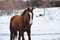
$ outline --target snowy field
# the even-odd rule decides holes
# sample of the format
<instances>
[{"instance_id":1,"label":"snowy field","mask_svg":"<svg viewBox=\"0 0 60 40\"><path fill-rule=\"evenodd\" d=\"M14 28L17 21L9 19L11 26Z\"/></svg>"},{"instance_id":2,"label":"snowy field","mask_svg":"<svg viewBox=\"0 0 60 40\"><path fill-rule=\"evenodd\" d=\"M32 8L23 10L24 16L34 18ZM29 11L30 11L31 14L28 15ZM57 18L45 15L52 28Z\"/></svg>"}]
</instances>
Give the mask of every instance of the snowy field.
<instances>
[{"instance_id":1,"label":"snowy field","mask_svg":"<svg viewBox=\"0 0 60 40\"><path fill-rule=\"evenodd\" d=\"M31 40L60 40L60 6L59 8L55 7L56 8L45 8L45 10L44 12L44 8L37 8L33 10L34 14L33 25L32 23L31 30ZM13 15L9 16L0 16L0 40L9 40L9 36L10 34L9 29L9 25L10 19ZM43 16L39 16L39 14L44 14L45 13L45 15ZM27 35L25 35L25 39L27 40ZM37 16L39 17L36 17ZM25 32L25 34L26 34L26 33Z\"/></svg>"}]
</instances>

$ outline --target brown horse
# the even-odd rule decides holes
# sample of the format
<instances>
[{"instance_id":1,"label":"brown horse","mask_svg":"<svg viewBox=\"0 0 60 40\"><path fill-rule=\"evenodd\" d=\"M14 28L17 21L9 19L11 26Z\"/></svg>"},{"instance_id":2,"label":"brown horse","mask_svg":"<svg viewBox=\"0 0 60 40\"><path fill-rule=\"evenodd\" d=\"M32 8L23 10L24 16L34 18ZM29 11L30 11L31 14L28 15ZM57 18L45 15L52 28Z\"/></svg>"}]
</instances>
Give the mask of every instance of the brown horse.
<instances>
[{"instance_id":1,"label":"brown horse","mask_svg":"<svg viewBox=\"0 0 60 40\"><path fill-rule=\"evenodd\" d=\"M31 40L30 33L31 35L31 28L33 17L33 8L28 8L21 14L23 15L16 15L11 18L10 23L10 40L14 40L15 38L16 36L17 38L17 32L18 30L19 34L18 40L21 40L21 36L22 38L22 40L25 40L24 37L24 32L26 31L28 36L28 40Z\"/></svg>"}]
</instances>

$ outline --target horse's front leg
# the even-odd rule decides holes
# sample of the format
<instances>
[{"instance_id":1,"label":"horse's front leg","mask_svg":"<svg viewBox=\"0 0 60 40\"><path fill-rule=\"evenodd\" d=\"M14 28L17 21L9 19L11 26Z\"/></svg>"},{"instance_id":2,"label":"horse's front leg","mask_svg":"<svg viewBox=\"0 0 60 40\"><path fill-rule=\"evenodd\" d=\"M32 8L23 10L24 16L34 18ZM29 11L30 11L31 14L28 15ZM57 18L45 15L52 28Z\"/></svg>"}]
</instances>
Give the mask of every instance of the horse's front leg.
<instances>
[{"instance_id":1,"label":"horse's front leg","mask_svg":"<svg viewBox=\"0 0 60 40\"><path fill-rule=\"evenodd\" d=\"M22 40L26 40L24 38L24 32L22 32Z\"/></svg>"},{"instance_id":2,"label":"horse's front leg","mask_svg":"<svg viewBox=\"0 0 60 40\"><path fill-rule=\"evenodd\" d=\"M18 40L21 40L21 32L19 30L19 35Z\"/></svg>"},{"instance_id":3,"label":"horse's front leg","mask_svg":"<svg viewBox=\"0 0 60 40\"><path fill-rule=\"evenodd\" d=\"M31 33L30 28L27 32L28 38L28 40L31 40Z\"/></svg>"}]
</instances>

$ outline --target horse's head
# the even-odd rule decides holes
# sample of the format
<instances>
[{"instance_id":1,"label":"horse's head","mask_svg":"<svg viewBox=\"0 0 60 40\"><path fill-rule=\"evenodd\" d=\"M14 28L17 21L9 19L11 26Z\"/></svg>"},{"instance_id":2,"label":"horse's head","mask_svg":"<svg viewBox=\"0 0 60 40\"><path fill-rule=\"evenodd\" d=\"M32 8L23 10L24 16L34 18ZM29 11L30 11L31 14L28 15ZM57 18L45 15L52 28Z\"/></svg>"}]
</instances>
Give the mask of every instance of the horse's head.
<instances>
[{"instance_id":1,"label":"horse's head","mask_svg":"<svg viewBox=\"0 0 60 40\"><path fill-rule=\"evenodd\" d=\"M34 16L33 9L35 8L31 7L29 7L26 9L29 13L31 17L32 15L32 20L33 18L33 14Z\"/></svg>"},{"instance_id":2,"label":"horse's head","mask_svg":"<svg viewBox=\"0 0 60 40\"><path fill-rule=\"evenodd\" d=\"M32 24L33 16L34 15L33 10L35 8L30 7L28 8L27 9L28 13L29 11L30 19L29 24Z\"/></svg>"},{"instance_id":3,"label":"horse's head","mask_svg":"<svg viewBox=\"0 0 60 40\"><path fill-rule=\"evenodd\" d=\"M29 24L32 24L33 16L34 12L33 14L33 9L35 8L29 7L28 8L27 7L23 13L24 15L25 13L24 19L25 17L25 21L29 22Z\"/></svg>"}]
</instances>

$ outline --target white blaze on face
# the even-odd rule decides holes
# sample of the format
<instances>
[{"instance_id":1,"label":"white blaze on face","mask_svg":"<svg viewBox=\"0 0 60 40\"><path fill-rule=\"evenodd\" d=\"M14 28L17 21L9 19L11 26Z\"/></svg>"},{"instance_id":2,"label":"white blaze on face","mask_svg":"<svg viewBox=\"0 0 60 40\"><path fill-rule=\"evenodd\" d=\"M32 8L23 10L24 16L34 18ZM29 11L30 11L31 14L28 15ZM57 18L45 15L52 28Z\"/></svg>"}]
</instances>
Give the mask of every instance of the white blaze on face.
<instances>
[{"instance_id":1,"label":"white blaze on face","mask_svg":"<svg viewBox=\"0 0 60 40\"><path fill-rule=\"evenodd\" d=\"M30 18L29 24L32 24L33 23L32 14L33 13L29 12Z\"/></svg>"}]
</instances>

